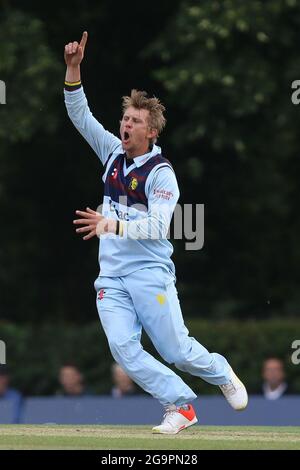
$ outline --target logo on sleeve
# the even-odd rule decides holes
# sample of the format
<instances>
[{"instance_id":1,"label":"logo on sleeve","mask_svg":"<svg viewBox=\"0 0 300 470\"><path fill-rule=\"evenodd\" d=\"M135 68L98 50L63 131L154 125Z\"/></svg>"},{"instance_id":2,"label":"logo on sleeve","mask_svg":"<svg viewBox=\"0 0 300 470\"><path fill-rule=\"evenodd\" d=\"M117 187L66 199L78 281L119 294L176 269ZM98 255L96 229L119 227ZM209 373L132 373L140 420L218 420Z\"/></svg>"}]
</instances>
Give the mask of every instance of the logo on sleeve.
<instances>
[{"instance_id":1,"label":"logo on sleeve","mask_svg":"<svg viewBox=\"0 0 300 470\"><path fill-rule=\"evenodd\" d=\"M153 193L156 198L168 200L172 199L174 196L172 192L165 189L154 189Z\"/></svg>"}]
</instances>

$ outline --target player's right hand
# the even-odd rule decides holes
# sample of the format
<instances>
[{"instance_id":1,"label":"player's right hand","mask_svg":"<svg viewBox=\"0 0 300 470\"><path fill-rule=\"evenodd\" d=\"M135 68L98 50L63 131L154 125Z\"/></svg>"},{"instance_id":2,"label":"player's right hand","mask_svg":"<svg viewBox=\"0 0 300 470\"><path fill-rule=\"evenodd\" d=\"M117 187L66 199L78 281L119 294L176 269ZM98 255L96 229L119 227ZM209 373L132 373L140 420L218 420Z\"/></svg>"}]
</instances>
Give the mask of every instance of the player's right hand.
<instances>
[{"instance_id":1,"label":"player's right hand","mask_svg":"<svg viewBox=\"0 0 300 470\"><path fill-rule=\"evenodd\" d=\"M79 65L83 59L84 55L84 52L88 36L88 32L84 31L80 43L76 42L71 42L66 45L65 44L64 56L66 64L69 67L75 67Z\"/></svg>"},{"instance_id":2,"label":"player's right hand","mask_svg":"<svg viewBox=\"0 0 300 470\"><path fill-rule=\"evenodd\" d=\"M87 232L89 233L82 238L85 240L87 240L97 235L97 225L105 218L101 214L87 207L85 211L76 210L76 215L82 218L73 220L74 224L84 225L84 227L78 228L76 230L77 233L82 233Z\"/></svg>"}]
</instances>

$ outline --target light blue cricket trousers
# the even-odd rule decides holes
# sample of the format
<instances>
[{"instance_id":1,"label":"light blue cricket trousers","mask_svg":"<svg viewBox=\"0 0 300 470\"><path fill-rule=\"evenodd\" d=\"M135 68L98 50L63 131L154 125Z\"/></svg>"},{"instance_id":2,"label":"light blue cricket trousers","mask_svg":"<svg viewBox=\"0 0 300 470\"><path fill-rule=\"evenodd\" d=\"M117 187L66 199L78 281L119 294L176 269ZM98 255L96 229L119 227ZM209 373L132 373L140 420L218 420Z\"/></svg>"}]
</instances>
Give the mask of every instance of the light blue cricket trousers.
<instances>
[{"instance_id":1,"label":"light blue cricket trousers","mask_svg":"<svg viewBox=\"0 0 300 470\"><path fill-rule=\"evenodd\" d=\"M199 377L212 384L218 385L228 383L230 366L224 357L216 353L210 353L199 342L192 338L184 324L176 289L173 275L161 267L154 267L141 269L126 276L120 277L98 277L94 284L97 292L97 307L100 319L107 338L112 355L130 377L143 389L159 400L163 406L174 404L180 406L195 399L196 395L184 382L179 376L144 350L140 342L142 329L147 333L159 354L167 363L174 364L178 369Z\"/></svg>"}]
</instances>

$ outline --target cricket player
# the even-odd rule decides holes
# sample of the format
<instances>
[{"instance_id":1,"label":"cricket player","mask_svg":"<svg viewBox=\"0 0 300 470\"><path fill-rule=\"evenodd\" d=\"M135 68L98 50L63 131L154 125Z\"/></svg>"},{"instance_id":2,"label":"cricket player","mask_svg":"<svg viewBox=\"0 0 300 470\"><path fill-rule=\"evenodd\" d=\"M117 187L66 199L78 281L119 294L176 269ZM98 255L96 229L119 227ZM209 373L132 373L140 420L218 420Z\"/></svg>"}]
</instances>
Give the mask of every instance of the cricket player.
<instances>
[{"instance_id":1,"label":"cricket player","mask_svg":"<svg viewBox=\"0 0 300 470\"><path fill-rule=\"evenodd\" d=\"M178 185L172 164L163 155L160 147L156 145L157 139L165 124L164 107L157 98L149 97L142 91L132 90L130 96L123 97L123 115L120 125L120 138L107 131L91 114L81 82L80 67L84 54L88 35L85 31L80 42L71 42L65 46L65 60L67 67L65 82L65 102L68 114L73 124L94 150L104 167L104 197L101 213L88 208L84 211L75 211L79 217L73 223L82 226L75 231L85 234L83 238L87 240L98 234L100 241L99 253L100 273L95 283L97 310L113 356L132 380L158 400L166 410L161 424L153 428L154 433L174 434L198 422L191 402L197 397L179 376L144 350L140 341L143 327L162 358L182 371L187 372L219 387L234 410L243 410L247 405L248 399L246 390L224 357L217 353L210 353L195 339L191 337L184 323L175 285L175 269L171 257L173 249L167 235L172 215L179 197Z\"/></svg>"}]
</instances>

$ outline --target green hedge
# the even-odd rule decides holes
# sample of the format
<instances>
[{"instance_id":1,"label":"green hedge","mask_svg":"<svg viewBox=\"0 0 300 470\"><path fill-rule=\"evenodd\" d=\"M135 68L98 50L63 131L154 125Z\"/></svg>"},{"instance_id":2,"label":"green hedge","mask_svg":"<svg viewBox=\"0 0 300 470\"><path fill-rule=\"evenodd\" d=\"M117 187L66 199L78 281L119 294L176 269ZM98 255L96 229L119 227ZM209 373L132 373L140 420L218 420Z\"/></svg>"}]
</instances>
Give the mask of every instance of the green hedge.
<instances>
[{"instance_id":1,"label":"green hedge","mask_svg":"<svg viewBox=\"0 0 300 470\"><path fill-rule=\"evenodd\" d=\"M96 393L109 393L111 387L110 370L112 360L106 339L99 323L94 323L82 326L71 324L51 324L35 326L31 325L19 325L8 323L0 323L0 339L5 341L7 349L7 363L11 371L13 385L28 395L51 394L58 390L57 375L60 364L71 361L76 363L84 373L89 389ZM261 367L263 359L270 356L277 356L283 359L286 366L287 378L292 392L300 393L300 365L293 365L291 361L292 350L291 345L295 339L300 339L300 320L293 320L251 321L243 322L233 321L215 322L192 320L187 323L191 336L195 337L212 352L216 351L226 356L233 367L244 381L251 393L259 393L261 382ZM215 393L217 389L196 378L179 372L186 382L193 388L196 393ZM158 357L148 339L144 335L143 342L144 348Z\"/></svg>"}]
</instances>

